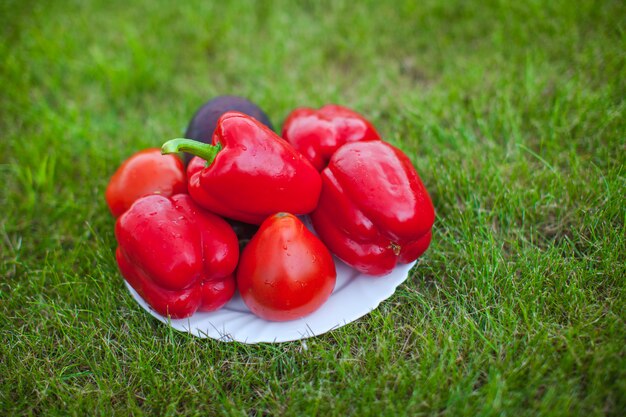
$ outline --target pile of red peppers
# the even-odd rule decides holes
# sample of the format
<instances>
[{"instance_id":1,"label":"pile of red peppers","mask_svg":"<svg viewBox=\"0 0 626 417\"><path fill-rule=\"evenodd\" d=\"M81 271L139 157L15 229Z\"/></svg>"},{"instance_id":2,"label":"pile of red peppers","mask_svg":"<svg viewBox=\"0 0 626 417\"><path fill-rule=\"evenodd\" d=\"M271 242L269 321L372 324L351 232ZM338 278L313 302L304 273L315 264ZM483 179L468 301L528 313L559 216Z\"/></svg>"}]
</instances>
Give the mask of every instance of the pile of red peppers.
<instances>
[{"instance_id":1,"label":"pile of red peppers","mask_svg":"<svg viewBox=\"0 0 626 417\"><path fill-rule=\"evenodd\" d=\"M255 118L236 111L226 111L218 118L209 144L186 138L167 141L162 147L141 151L124 162L112 177L106 191L106 199L112 214L116 217L115 234L118 244L116 258L122 276L157 313L177 319L188 317L198 311L214 311L227 303L237 290L253 313L267 320L290 320L305 316L318 309L331 295L337 278L332 254L361 273L383 278L399 263L413 262L429 247L435 215L433 205L425 187L410 160L401 150L382 140L374 126L360 114L342 106L328 105L318 110L307 108L296 109L285 120L281 137ZM180 157L182 151L195 156L186 167ZM316 233L309 231L300 219L308 215Z\"/></svg>"}]
</instances>

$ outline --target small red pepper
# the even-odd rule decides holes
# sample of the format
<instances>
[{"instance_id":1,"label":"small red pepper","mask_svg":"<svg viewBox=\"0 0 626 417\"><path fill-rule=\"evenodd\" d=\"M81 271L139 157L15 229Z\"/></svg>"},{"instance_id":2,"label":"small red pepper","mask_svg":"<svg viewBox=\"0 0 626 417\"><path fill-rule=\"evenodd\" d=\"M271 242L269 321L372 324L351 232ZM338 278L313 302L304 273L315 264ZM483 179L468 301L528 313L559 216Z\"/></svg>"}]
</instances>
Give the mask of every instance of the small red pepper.
<instances>
[{"instance_id":1,"label":"small red pepper","mask_svg":"<svg viewBox=\"0 0 626 417\"><path fill-rule=\"evenodd\" d=\"M289 142L301 153L320 171L327 165L332 155L338 148L346 143L360 141L380 140L380 136L372 124L358 113L348 108L336 105L327 105L317 110L306 108L299 108L290 113L283 126L282 137Z\"/></svg>"},{"instance_id":2,"label":"small red pepper","mask_svg":"<svg viewBox=\"0 0 626 417\"><path fill-rule=\"evenodd\" d=\"M123 276L151 307L161 315L173 318L185 318L197 311L210 311L220 308L233 296L235 289L234 271L238 261L239 252L237 238L233 230L223 219L198 207L188 195L180 194L169 198L157 195L151 195L139 199L116 221L115 234L119 245L116 252L117 263Z\"/></svg>"},{"instance_id":3,"label":"small red pepper","mask_svg":"<svg viewBox=\"0 0 626 417\"><path fill-rule=\"evenodd\" d=\"M174 155L162 155L159 148L150 148L136 153L122 163L113 175L110 180L105 193L105 198L112 214L117 217L129 209L133 202L139 198L149 194L159 194L169 197L175 194L186 193L187 183L184 166L180 158Z\"/></svg>"},{"instance_id":4,"label":"small red pepper","mask_svg":"<svg viewBox=\"0 0 626 417\"><path fill-rule=\"evenodd\" d=\"M319 174L311 164L287 142L254 118L237 112L226 112L218 121L213 137L213 146L187 139L174 139L165 143L162 148L162 153L188 152L198 156L207 161L206 167L200 170L195 170L188 180L189 195L202 207L228 218L252 224L261 224L265 218L278 212L290 212L296 214L305 214L310 212L316 207L321 187L321 180Z\"/></svg>"},{"instance_id":5,"label":"small red pepper","mask_svg":"<svg viewBox=\"0 0 626 417\"><path fill-rule=\"evenodd\" d=\"M319 239L305 227L301 220L289 213L279 213L267 218L242 253L237 270L237 283L242 299L254 314L267 320L278 321L286 321L303 317L317 310L330 296L335 286L337 273L333 259L329 251Z\"/></svg>"},{"instance_id":6,"label":"small red pepper","mask_svg":"<svg viewBox=\"0 0 626 417\"><path fill-rule=\"evenodd\" d=\"M427 191L408 157L398 149L382 141L348 143L337 150L327 167L322 172L323 185L318 207L311 215L312 222L319 236L332 252L349 265L361 272L372 275L383 275L391 272L397 263L409 263L418 258L428 247L431 239L431 230L435 217L434 208Z\"/></svg>"}]
</instances>

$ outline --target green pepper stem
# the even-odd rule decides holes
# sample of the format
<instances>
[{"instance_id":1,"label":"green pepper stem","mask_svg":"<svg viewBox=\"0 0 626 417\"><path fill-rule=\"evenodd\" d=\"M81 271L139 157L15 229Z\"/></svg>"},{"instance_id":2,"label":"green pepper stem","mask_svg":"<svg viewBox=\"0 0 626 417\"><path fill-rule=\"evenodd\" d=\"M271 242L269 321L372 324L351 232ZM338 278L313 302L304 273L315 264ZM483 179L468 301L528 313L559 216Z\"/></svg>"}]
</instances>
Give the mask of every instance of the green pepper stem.
<instances>
[{"instance_id":1,"label":"green pepper stem","mask_svg":"<svg viewBox=\"0 0 626 417\"><path fill-rule=\"evenodd\" d=\"M167 154L183 152L187 152L203 159L207 161L207 165L211 164L221 149L221 145L212 145L189 139L181 138L177 138L168 141L162 145L161 152L163 154Z\"/></svg>"}]
</instances>

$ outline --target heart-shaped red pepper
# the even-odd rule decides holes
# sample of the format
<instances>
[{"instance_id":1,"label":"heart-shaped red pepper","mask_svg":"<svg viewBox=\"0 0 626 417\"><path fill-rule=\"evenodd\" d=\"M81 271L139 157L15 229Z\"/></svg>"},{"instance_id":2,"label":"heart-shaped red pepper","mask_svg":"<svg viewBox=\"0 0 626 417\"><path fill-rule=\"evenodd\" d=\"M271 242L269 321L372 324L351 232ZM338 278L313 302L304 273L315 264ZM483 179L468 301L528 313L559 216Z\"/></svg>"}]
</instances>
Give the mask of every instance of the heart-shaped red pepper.
<instances>
[{"instance_id":1,"label":"heart-shaped red pepper","mask_svg":"<svg viewBox=\"0 0 626 417\"><path fill-rule=\"evenodd\" d=\"M231 219L253 224L260 224L269 216L282 211L297 214L307 214L316 208L321 186L321 178L313 166L287 142L254 118L237 112L226 112L219 118L213 137L212 145L182 138L168 141L162 147L162 153L189 152L207 161L203 169L190 171L188 186L189 192L196 203L210 211ZM198 162L192 162L196 167Z\"/></svg>"},{"instance_id":2,"label":"heart-shaped red pepper","mask_svg":"<svg viewBox=\"0 0 626 417\"><path fill-rule=\"evenodd\" d=\"M287 213L279 213L266 219L241 255L241 260L237 269L237 283L242 299L254 314L267 320L278 321L292 320L306 316L316 310L330 297L336 282L336 270L331 254L321 241L294 215Z\"/></svg>"},{"instance_id":3,"label":"heart-shaped red pepper","mask_svg":"<svg viewBox=\"0 0 626 417\"><path fill-rule=\"evenodd\" d=\"M169 198L157 195L146 196L138 200L117 220L115 231L118 244L116 255L121 273L128 282L158 314L175 318L188 317L196 311L212 311L224 305L234 295L235 285L233 274L238 261L239 252L237 238L234 232L225 220L198 207L189 196L180 194Z\"/></svg>"}]
</instances>

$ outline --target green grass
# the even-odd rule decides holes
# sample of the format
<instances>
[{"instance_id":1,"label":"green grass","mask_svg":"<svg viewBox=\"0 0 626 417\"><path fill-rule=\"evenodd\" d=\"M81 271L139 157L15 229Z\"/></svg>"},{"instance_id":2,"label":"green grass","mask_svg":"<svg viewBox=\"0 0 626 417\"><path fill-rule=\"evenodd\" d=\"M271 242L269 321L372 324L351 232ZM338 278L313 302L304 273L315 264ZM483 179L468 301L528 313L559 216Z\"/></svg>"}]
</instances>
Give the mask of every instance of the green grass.
<instances>
[{"instance_id":1,"label":"green grass","mask_svg":"<svg viewBox=\"0 0 626 417\"><path fill-rule=\"evenodd\" d=\"M367 1L240 2L90 1L42 2L11 0L0 3L0 414L46 415L124 414L172 415L552 415L623 415L626 411L626 239L624 197L626 193L626 7L622 1L459 1L389 2ZM433 243L404 285L375 311L350 325L303 343L248 345L202 340L172 331L142 311L124 288L114 260L114 223L102 198L107 181L122 160L138 150L180 135L197 106L219 93L248 96L265 110L278 128L291 109L334 102L352 107L368 116L388 140L411 156L433 198L438 214Z\"/></svg>"}]
</instances>

